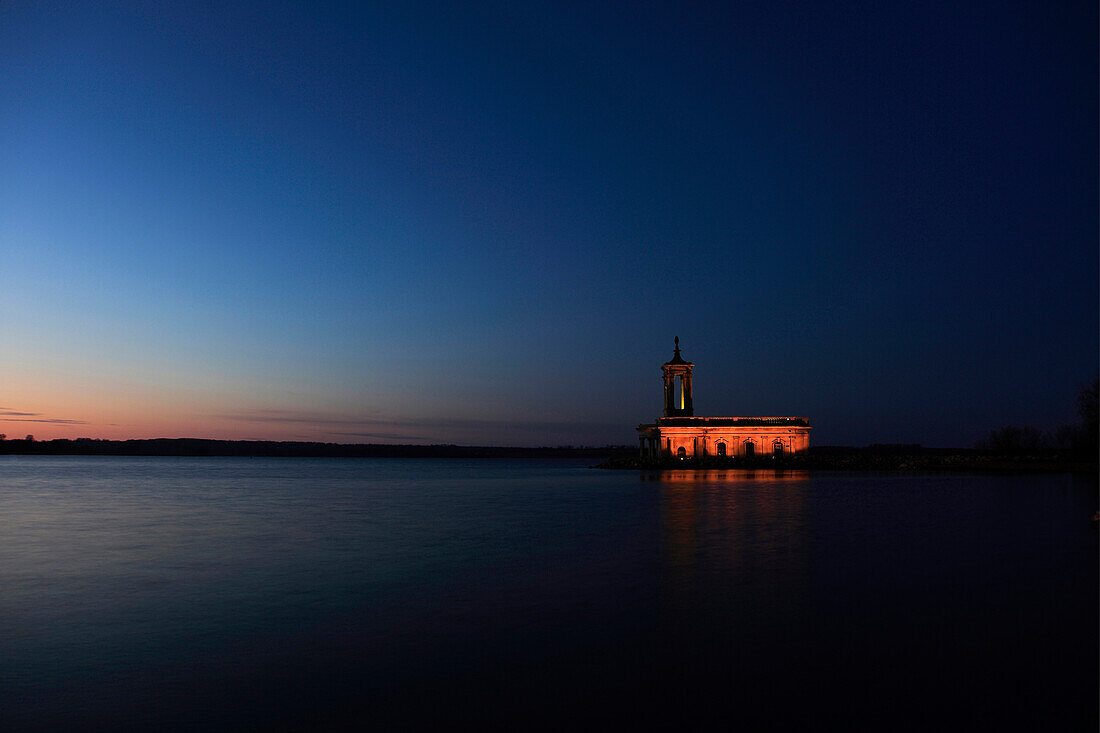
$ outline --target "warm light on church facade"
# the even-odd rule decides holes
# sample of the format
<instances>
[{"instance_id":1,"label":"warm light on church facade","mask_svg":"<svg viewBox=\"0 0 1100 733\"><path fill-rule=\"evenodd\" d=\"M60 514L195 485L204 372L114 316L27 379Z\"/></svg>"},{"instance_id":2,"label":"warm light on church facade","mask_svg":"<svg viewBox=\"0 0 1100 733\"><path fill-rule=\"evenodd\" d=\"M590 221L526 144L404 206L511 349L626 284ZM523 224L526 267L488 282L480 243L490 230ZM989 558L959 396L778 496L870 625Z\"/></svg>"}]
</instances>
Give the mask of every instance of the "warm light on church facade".
<instances>
[{"instance_id":1,"label":"warm light on church facade","mask_svg":"<svg viewBox=\"0 0 1100 733\"><path fill-rule=\"evenodd\" d=\"M653 423L638 425L640 458L646 462L679 458L780 456L799 452L808 449L810 425L806 417L694 417L692 375L694 364L682 359L677 336L673 358L662 366L664 386L664 414Z\"/></svg>"}]
</instances>

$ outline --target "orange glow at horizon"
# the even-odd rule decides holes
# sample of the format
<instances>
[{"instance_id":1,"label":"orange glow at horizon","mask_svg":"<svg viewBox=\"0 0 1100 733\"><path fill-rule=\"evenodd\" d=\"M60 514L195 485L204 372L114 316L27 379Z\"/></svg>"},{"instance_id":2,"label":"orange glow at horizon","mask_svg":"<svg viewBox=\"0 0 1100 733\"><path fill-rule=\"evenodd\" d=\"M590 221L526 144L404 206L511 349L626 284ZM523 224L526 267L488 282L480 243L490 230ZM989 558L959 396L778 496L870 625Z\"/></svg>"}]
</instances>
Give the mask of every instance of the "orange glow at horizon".
<instances>
[{"instance_id":1,"label":"orange glow at horizon","mask_svg":"<svg viewBox=\"0 0 1100 733\"><path fill-rule=\"evenodd\" d=\"M264 422L235 418L235 414L249 413L253 405L223 393L182 390L171 392L150 387L126 385L125 391L88 390L81 385L50 383L42 384L25 384L18 394L0 394L0 432L10 438L22 438L29 434L40 440L89 438L115 440L161 438L193 438L235 440L296 440L341 442L329 427L293 422Z\"/></svg>"}]
</instances>

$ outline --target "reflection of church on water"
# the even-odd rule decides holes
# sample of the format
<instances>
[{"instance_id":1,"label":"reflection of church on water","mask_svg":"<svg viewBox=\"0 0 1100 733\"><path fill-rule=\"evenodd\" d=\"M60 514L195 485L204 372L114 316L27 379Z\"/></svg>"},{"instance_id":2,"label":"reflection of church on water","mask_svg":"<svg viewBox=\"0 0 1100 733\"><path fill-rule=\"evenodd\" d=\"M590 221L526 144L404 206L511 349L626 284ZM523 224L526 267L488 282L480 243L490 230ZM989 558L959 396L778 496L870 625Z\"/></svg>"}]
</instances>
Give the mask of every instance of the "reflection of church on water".
<instances>
[{"instance_id":1,"label":"reflection of church on water","mask_svg":"<svg viewBox=\"0 0 1100 733\"><path fill-rule=\"evenodd\" d=\"M695 365L682 359L677 336L673 358L662 366L664 382L664 414L653 423L638 425L640 456L643 460L652 461L675 458L690 458L774 455L799 452L808 449L810 425L806 417L695 417L693 411L692 371Z\"/></svg>"}]
</instances>

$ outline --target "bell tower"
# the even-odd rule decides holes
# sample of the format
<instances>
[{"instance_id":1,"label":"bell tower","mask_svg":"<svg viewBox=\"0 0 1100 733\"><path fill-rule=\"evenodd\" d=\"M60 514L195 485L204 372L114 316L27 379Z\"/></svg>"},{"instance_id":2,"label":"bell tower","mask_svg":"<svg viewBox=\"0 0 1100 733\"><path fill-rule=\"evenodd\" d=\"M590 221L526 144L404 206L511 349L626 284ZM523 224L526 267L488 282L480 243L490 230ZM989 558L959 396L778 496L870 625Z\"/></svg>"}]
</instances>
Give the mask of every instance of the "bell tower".
<instances>
[{"instance_id":1,"label":"bell tower","mask_svg":"<svg viewBox=\"0 0 1100 733\"><path fill-rule=\"evenodd\" d=\"M664 417L693 417L692 371L695 364L686 361L681 357L678 337L675 337L674 357L662 365L664 384ZM677 381L679 381L679 389L677 390Z\"/></svg>"}]
</instances>

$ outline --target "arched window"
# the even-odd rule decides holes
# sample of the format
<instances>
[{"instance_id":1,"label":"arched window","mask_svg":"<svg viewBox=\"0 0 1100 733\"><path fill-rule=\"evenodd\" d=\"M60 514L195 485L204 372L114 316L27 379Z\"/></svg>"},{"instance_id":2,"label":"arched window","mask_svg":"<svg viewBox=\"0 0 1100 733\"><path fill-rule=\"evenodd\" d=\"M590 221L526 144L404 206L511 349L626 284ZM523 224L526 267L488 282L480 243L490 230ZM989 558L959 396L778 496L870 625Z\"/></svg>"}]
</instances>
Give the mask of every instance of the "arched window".
<instances>
[{"instance_id":1,"label":"arched window","mask_svg":"<svg viewBox=\"0 0 1100 733\"><path fill-rule=\"evenodd\" d=\"M745 456L750 458L755 455L755 447L754 443L750 441L745 441Z\"/></svg>"},{"instance_id":2,"label":"arched window","mask_svg":"<svg viewBox=\"0 0 1100 733\"><path fill-rule=\"evenodd\" d=\"M686 458L686 449L682 446L677 449L676 454L678 458L682 459Z\"/></svg>"},{"instance_id":3,"label":"arched window","mask_svg":"<svg viewBox=\"0 0 1100 733\"><path fill-rule=\"evenodd\" d=\"M717 456L724 457L727 455L727 448L725 442L717 442L716 445L716 452Z\"/></svg>"},{"instance_id":4,"label":"arched window","mask_svg":"<svg viewBox=\"0 0 1100 733\"><path fill-rule=\"evenodd\" d=\"M781 456L784 451L784 446L782 442L778 440L773 443L773 453L777 456Z\"/></svg>"}]
</instances>

